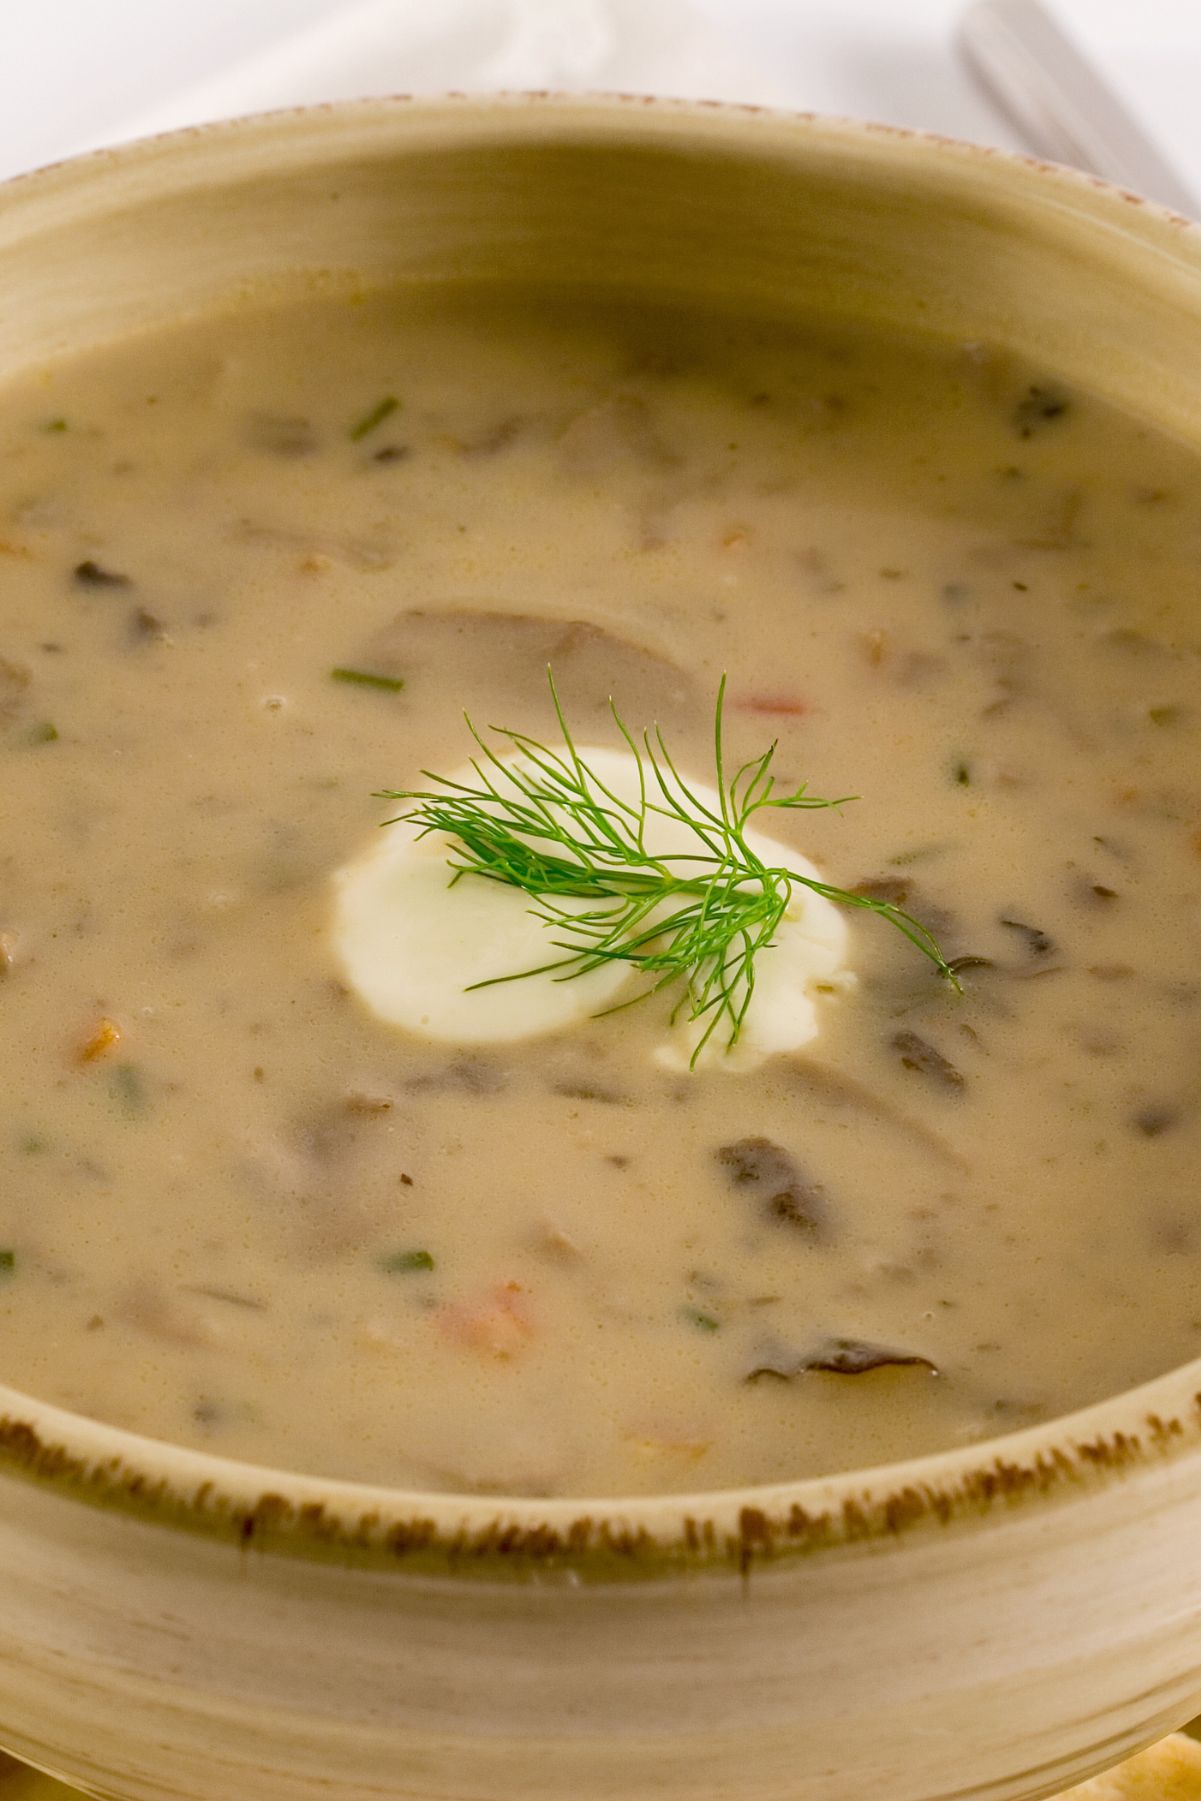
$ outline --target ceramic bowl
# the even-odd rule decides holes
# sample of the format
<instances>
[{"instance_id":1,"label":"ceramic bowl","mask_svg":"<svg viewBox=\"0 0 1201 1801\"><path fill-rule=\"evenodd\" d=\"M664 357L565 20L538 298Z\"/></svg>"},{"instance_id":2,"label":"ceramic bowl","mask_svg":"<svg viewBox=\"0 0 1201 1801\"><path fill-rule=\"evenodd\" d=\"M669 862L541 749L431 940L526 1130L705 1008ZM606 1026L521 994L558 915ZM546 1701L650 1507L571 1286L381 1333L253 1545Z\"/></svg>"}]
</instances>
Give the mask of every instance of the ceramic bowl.
<instances>
[{"instance_id":1,"label":"ceramic bowl","mask_svg":"<svg viewBox=\"0 0 1201 1801\"><path fill-rule=\"evenodd\" d=\"M756 1491L603 1503L425 1497L270 1472L147 1441L0 1390L0 1743L95 1794L123 1801L908 1801L1017 1801L1058 1791L1181 1722L1201 1704L1201 1372L1194 1366L1055 1424L909 1464ZM388 282L582 285L779 316L817 310L1005 344L1170 430L1197 437L1201 413L1201 236L1184 222L1084 177L943 141L855 125L697 105L540 98L372 103L274 116L161 139L10 182L0 198L0 376L86 345L296 288L346 293Z\"/></svg>"}]
</instances>

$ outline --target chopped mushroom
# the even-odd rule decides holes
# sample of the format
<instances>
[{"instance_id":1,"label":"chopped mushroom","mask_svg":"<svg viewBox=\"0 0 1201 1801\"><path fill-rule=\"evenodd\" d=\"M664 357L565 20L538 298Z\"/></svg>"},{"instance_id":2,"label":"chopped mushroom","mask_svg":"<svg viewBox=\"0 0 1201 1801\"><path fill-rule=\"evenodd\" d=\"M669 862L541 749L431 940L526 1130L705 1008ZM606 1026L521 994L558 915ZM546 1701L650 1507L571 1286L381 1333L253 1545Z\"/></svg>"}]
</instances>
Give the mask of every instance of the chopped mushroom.
<instances>
[{"instance_id":1,"label":"chopped mushroom","mask_svg":"<svg viewBox=\"0 0 1201 1801\"><path fill-rule=\"evenodd\" d=\"M827 1224L827 1204L823 1187L807 1175L787 1152L766 1137L751 1136L720 1147L714 1155L735 1186L752 1194L766 1217L815 1237L823 1237Z\"/></svg>"},{"instance_id":2,"label":"chopped mushroom","mask_svg":"<svg viewBox=\"0 0 1201 1801\"><path fill-rule=\"evenodd\" d=\"M902 1030L893 1035L891 1042L905 1068L932 1079L942 1086L953 1091L963 1090L965 1083L965 1077L946 1057L927 1041L910 1030Z\"/></svg>"},{"instance_id":3,"label":"chopped mushroom","mask_svg":"<svg viewBox=\"0 0 1201 1801\"><path fill-rule=\"evenodd\" d=\"M532 733L552 731L555 725L546 678L549 666L566 711L593 729L612 733L610 698L615 698L627 723L637 731L655 722L688 723L702 714L698 689L667 652L586 620L484 608L449 601L445 606L415 608L399 614L355 653L356 664L405 681L410 694L439 672L454 669L454 704L483 720L502 713Z\"/></svg>"},{"instance_id":4,"label":"chopped mushroom","mask_svg":"<svg viewBox=\"0 0 1201 1801\"><path fill-rule=\"evenodd\" d=\"M888 1368L923 1368L932 1375L939 1375L937 1366L923 1354L844 1337L829 1337L808 1351L796 1352L775 1342L767 1343L742 1380L750 1384L770 1378L788 1381L802 1374L815 1372L844 1376L857 1376Z\"/></svg>"}]
</instances>

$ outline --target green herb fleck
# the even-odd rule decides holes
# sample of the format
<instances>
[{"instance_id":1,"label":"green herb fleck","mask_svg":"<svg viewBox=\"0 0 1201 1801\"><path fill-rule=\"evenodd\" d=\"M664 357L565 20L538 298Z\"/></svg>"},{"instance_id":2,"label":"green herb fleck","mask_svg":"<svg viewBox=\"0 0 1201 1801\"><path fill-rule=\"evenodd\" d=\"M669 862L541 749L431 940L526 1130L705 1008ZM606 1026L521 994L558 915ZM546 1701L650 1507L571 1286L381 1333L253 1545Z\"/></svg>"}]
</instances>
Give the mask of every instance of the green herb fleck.
<instances>
[{"instance_id":1,"label":"green herb fleck","mask_svg":"<svg viewBox=\"0 0 1201 1801\"><path fill-rule=\"evenodd\" d=\"M499 974L474 988L551 972L564 981L615 961L625 962L651 979L638 995L605 1011L615 1011L673 986L678 994L670 1019L684 1016L703 1025L691 1064L720 1029L729 1048L738 1041L753 995L757 957L772 946L797 886L805 887L842 906L866 909L886 919L916 946L958 991L959 984L931 932L893 902L840 888L784 867L767 867L746 840L751 821L766 810L823 809L845 804L810 796L805 785L778 795L772 766L777 744L727 777L723 736L724 676L718 688L714 723L715 807L688 788L657 727L636 740L611 702L613 720L637 768L640 800L628 803L608 788L576 748L550 675L550 689L564 748L555 751L522 732L505 729L495 734L516 758L506 763L467 719L479 753L471 765L479 785L428 774L436 789L389 791L378 797L417 804L388 822L416 824L420 836L442 832L454 841L448 863L455 881L471 875L521 889L538 903L530 911L551 930L550 946L566 953L534 968ZM689 849L656 856L646 842L656 818L686 825L694 835ZM580 898L597 901L595 907L577 911L567 903Z\"/></svg>"},{"instance_id":2,"label":"green herb fleck","mask_svg":"<svg viewBox=\"0 0 1201 1801\"><path fill-rule=\"evenodd\" d=\"M381 399L350 428L349 437L352 442L359 442L376 429L395 412L399 409L400 403L396 397L389 395Z\"/></svg>"},{"instance_id":3,"label":"green herb fleck","mask_svg":"<svg viewBox=\"0 0 1201 1801\"><path fill-rule=\"evenodd\" d=\"M24 1155L42 1155L50 1150L50 1141L42 1135L37 1133L27 1133L20 1137L17 1144L18 1151Z\"/></svg>"},{"instance_id":4,"label":"green herb fleck","mask_svg":"<svg viewBox=\"0 0 1201 1801\"><path fill-rule=\"evenodd\" d=\"M63 416L46 421L42 428L47 433L65 433L68 429L68 422Z\"/></svg>"},{"instance_id":5,"label":"green herb fleck","mask_svg":"<svg viewBox=\"0 0 1201 1801\"><path fill-rule=\"evenodd\" d=\"M1170 704L1152 707L1148 709L1148 719L1155 725L1161 727L1178 724L1183 717L1184 709L1178 705Z\"/></svg>"},{"instance_id":6,"label":"green herb fleck","mask_svg":"<svg viewBox=\"0 0 1201 1801\"><path fill-rule=\"evenodd\" d=\"M58 741L59 733L53 722L43 721L31 726L20 735L19 743L30 748Z\"/></svg>"},{"instance_id":7,"label":"green herb fleck","mask_svg":"<svg viewBox=\"0 0 1201 1801\"><path fill-rule=\"evenodd\" d=\"M358 670L350 667L339 666L331 670L331 679L344 683L375 688L387 692L400 692L404 686L403 679L374 672Z\"/></svg>"},{"instance_id":8,"label":"green herb fleck","mask_svg":"<svg viewBox=\"0 0 1201 1801\"><path fill-rule=\"evenodd\" d=\"M681 1318L699 1330L710 1333L720 1330L720 1321L710 1313L688 1307L681 1308Z\"/></svg>"},{"instance_id":9,"label":"green herb fleck","mask_svg":"<svg viewBox=\"0 0 1201 1801\"><path fill-rule=\"evenodd\" d=\"M144 1077L138 1068L131 1064L120 1064L111 1071L110 1083L113 1093L125 1113L132 1118L144 1117L149 1111L150 1104Z\"/></svg>"},{"instance_id":10,"label":"green herb fleck","mask_svg":"<svg viewBox=\"0 0 1201 1801\"><path fill-rule=\"evenodd\" d=\"M955 763L953 770L953 779L956 784L966 787L970 786L972 781L970 766L966 761L960 760Z\"/></svg>"},{"instance_id":11,"label":"green herb fleck","mask_svg":"<svg viewBox=\"0 0 1201 1801\"><path fill-rule=\"evenodd\" d=\"M435 1261L431 1253L423 1248L390 1253L377 1260L377 1266L381 1271L391 1274L404 1274L434 1270Z\"/></svg>"},{"instance_id":12,"label":"green herb fleck","mask_svg":"<svg viewBox=\"0 0 1201 1801\"><path fill-rule=\"evenodd\" d=\"M11 1249L0 1249L0 1275L6 1275L14 1273L16 1265L16 1252Z\"/></svg>"},{"instance_id":13,"label":"green herb fleck","mask_svg":"<svg viewBox=\"0 0 1201 1801\"><path fill-rule=\"evenodd\" d=\"M918 846L897 854L889 860L889 866L896 868L908 867L924 862L933 860L944 853L948 847L944 842Z\"/></svg>"}]
</instances>

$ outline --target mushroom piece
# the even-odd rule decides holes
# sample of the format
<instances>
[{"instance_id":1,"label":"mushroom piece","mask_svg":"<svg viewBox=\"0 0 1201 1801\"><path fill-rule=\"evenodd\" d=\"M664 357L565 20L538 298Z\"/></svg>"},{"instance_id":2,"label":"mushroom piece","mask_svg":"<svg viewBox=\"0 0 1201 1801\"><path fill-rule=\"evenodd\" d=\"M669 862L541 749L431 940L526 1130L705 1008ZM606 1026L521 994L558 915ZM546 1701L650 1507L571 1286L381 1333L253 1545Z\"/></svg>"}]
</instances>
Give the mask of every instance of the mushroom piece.
<instances>
[{"instance_id":1,"label":"mushroom piece","mask_svg":"<svg viewBox=\"0 0 1201 1801\"><path fill-rule=\"evenodd\" d=\"M752 1136L719 1147L713 1154L734 1186L754 1196L765 1216L778 1223L798 1229L813 1238L823 1237L827 1223L827 1209L824 1189L806 1173L788 1153L766 1137Z\"/></svg>"},{"instance_id":2,"label":"mushroom piece","mask_svg":"<svg viewBox=\"0 0 1201 1801\"><path fill-rule=\"evenodd\" d=\"M583 619L485 608L464 602L403 611L376 633L360 653L365 667L403 679L410 695L417 689L424 674L435 670L452 684L455 701L480 722L518 725L522 730L554 732L555 722L547 681L548 666L575 735L611 725L610 698L633 731L656 722L687 725L700 717L700 700L693 683L667 653Z\"/></svg>"}]
</instances>

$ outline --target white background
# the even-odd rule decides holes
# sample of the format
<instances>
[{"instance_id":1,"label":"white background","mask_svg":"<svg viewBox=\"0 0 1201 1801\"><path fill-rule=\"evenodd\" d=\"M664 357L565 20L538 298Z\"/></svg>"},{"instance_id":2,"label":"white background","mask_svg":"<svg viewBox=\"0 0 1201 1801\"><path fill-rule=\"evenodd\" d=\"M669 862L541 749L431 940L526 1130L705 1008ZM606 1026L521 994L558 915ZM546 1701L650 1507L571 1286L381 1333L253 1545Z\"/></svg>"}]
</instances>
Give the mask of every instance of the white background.
<instances>
[{"instance_id":1,"label":"white background","mask_svg":"<svg viewBox=\"0 0 1201 1801\"><path fill-rule=\"evenodd\" d=\"M100 143L230 112L352 94L505 85L611 86L751 99L878 118L1012 146L1017 141L974 87L955 54L952 39L959 0L408 0L43 0L0 0L0 176ZM1166 149L1195 179L1201 177L1201 0L1055 0L1056 10Z\"/></svg>"}]
</instances>

